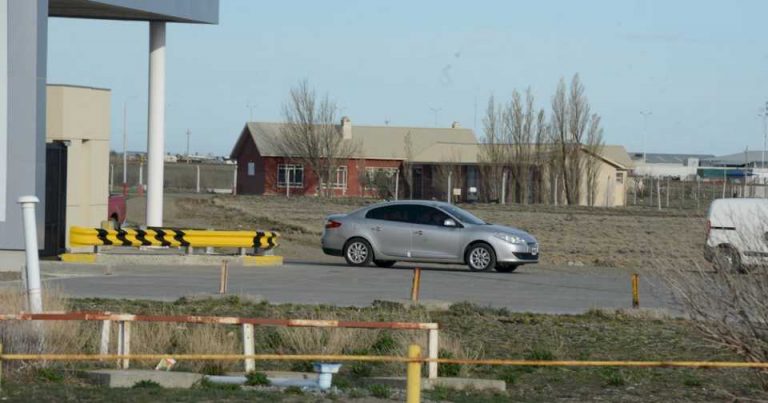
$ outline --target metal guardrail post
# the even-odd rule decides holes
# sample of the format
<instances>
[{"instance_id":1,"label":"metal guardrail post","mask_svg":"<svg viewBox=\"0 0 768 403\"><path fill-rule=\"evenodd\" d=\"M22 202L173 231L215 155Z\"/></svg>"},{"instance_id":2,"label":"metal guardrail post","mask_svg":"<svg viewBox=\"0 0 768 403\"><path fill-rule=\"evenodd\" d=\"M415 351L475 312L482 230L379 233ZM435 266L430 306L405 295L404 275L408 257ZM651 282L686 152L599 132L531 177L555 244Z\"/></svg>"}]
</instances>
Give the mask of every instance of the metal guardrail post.
<instances>
[{"instance_id":1,"label":"metal guardrail post","mask_svg":"<svg viewBox=\"0 0 768 403\"><path fill-rule=\"evenodd\" d=\"M632 276L632 307L636 309L639 308L639 276L637 273L633 273Z\"/></svg>"},{"instance_id":2,"label":"metal guardrail post","mask_svg":"<svg viewBox=\"0 0 768 403\"><path fill-rule=\"evenodd\" d=\"M437 329L430 329L428 332L428 343L427 347L428 351L428 358L433 359L437 359L439 352L439 337ZM438 363L431 360L428 364L428 379L436 379L438 376Z\"/></svg>"},{"instance_id":3,"label":"metal guardrail post","mask_svg":"<svg viewBox=\"0 0 768 403\"><path fill-rule=\"evenodd\" d=\"M117 351L118 355L125 356L130 355L130 321L118 321L118 347ZM123 369L128 369L130 364L130 360L126 358L118 360L118 368Z\"/></svg>"},{"instance_id":4,"label":"metal guardrail post","mask_svg":"<svg viewBox=\"0 0 768 403\"><path fill-rule=\"evenodd\" d=\"M413 360L407 364L406 395L406 403L420 403L421 387L421 362L417 360L421 359L421 348L417 345L413 344L408 347L408 358Z\"/></svg>"},{"instance_id":5,"label":"metal guardrail post","mask_svg":"<svg viewBox=\"0 0 768 403\"><path fill-rule=\"evenodd\" d=\"M254 334L254 324L242 324L243 334L243 351L244 355L255 355ZM246 373L255 371L255 360L252 358L246 358L244 361L244 368Z\"/></svg>"}]
</instances>

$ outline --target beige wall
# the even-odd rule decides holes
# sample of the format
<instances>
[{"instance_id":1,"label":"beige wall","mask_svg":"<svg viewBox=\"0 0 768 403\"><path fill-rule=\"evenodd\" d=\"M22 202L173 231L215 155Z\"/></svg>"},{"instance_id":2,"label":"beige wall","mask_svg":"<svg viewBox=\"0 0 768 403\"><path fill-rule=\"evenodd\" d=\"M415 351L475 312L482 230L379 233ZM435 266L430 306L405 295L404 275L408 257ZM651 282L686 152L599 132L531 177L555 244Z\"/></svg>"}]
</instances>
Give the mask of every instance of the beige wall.
<instances>
[{"instance_id":1,"label":"beige wall","mask_svg":"<svg viewBox=\"0 0 768 403\"><path fill-rule=\"evenodd\" d=\"M627 172L616 167L601 160L600 163L596 181L596 190L594 206L605 207L617 207L625 205L626 192ZM580 205L588 205L586 178L582 178L582 183L581 198Z\"/></svg>"},{"instance_id":2,"label":"beige wall","mask_svg":"<svg viewBox=\"0 0 768 403\"><path fill-rule=\"evenodd\" d=\"M107 219L110 139L110 108L111 94L109 90L84 87L53 85L48 85L47 90L47 141L61 140L69 143L68 154L66 226L89 226L98 227L102 221ZM67 231L66 243L69 248L69 231Z\"/></svg>"}]
</instances>

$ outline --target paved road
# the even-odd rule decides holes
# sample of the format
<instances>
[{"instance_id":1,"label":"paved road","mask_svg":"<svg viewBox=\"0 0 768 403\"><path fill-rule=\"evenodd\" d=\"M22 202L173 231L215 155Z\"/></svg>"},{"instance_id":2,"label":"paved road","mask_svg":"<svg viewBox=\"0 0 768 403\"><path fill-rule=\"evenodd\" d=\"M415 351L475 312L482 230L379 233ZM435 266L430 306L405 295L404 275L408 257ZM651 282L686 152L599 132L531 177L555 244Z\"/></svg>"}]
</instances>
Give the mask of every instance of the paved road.
<instances>
[{"instance_id":1,"label":"paved road","mask_svg":"<svg viewBox=\"0 0 768 403\"><path fill-rule=\"evenodd\" d=\"M624 270L578 267L558 267L536 265L526 266L511 274L491 272L474 273L458 267L428 266L422 270L421 299L456 302L465 301L517 311L551 313L580 313L592 308L628 308L631 301L630 273ZM367 305L376 300L401 300L409 297L413 266L400 265L387 269L372 267L362 268L323 263L290 262L281 267L231 267L229 289L231 294L262 296L272 303L318 303L361 306ZM104 275L104 267L89 265L78 266L47 263L42 266L48 282L71 296L173 300L183 296L219 292L219 268L208 266L145 266L113 267L110 275ZM657 281L643 275L640 288L641 304L644 308L662 308L677 311L668 291Z\"/></svg>"}]
</instances>

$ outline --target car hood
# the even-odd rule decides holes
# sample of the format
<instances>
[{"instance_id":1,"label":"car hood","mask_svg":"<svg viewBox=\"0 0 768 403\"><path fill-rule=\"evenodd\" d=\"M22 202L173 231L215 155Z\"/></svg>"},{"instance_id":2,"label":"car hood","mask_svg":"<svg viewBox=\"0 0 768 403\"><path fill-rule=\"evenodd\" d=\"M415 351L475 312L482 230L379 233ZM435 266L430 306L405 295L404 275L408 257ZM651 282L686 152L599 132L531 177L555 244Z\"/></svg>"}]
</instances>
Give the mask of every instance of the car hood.
<instances>
[{"instance_id":1,"label":"car hood","mask_svg":"<svg viewBox=\"0 0 768 403\"><path fill-rule=\"evenodd\" d=\"M481 227L486 231L499 232L514 235L526 240L526 242L538 242L535 237L528 233L522 230L512 227L500 225L490 224L492 225L486 225Z\"/></svg>"}]
</instances>

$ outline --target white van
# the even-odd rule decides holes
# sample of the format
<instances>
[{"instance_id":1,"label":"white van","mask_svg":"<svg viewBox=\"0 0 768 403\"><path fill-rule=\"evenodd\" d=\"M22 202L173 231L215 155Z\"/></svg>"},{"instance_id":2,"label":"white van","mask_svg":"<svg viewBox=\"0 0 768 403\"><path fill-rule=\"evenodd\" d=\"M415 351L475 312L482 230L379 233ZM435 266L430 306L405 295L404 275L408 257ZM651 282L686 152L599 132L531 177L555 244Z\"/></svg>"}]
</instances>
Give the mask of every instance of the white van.
<instances>
[{"instance_id":1,"label":"white van","mask_svg":"<svg viewBox=\"0 0 768 403\"><path fill-rule=\"evenodd\" d=\"M733 199L720 199L714 200L709 208L707 226L707 239L705 249L705 257L708 261L713 262L716 269L721 270L744 272L747 267L768 264L768 199L735 198Z\"/></svg>"}]
</instances>

